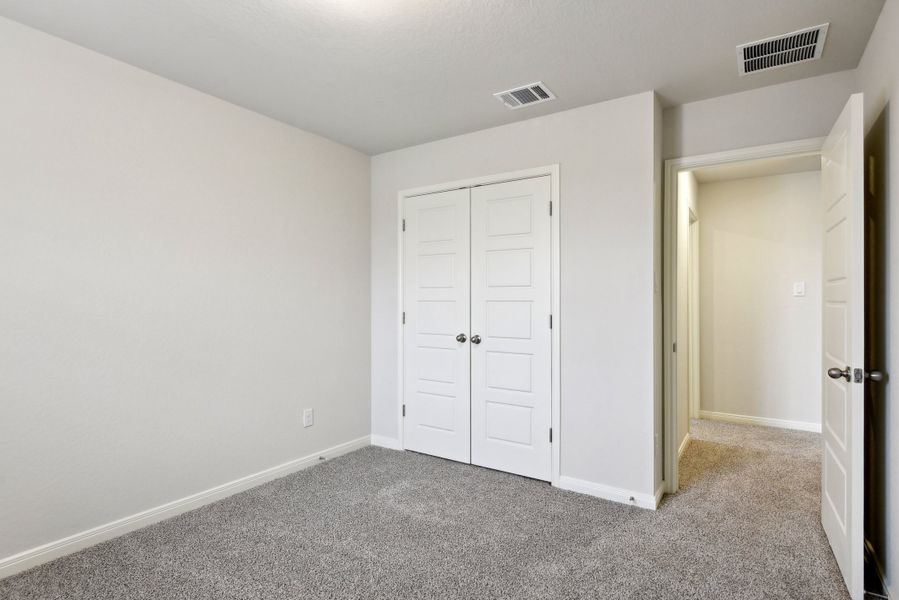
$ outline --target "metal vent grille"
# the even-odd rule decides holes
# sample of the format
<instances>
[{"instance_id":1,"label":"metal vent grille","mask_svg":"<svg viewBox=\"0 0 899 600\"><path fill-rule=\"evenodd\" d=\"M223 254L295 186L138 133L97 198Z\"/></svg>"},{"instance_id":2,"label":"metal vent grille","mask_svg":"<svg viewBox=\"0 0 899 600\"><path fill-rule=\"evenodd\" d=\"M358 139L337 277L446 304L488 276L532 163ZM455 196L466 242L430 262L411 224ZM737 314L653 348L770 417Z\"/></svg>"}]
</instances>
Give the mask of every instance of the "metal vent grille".
<instances>
[{"instance_id":1,"label":"metal vent grille","mask_svg":"<svg viewBox=\"0 0 899 600\"><path fill-rule=\"evenodd\" d=\"M538 82L501 92L495 93L494 96L501 101L509 108L514 110L526 106L540 103L555 99L554 94L541 82Z\"/></svg>"},{"instance_id":2,"label":"metal vent grille","mask_svg":"<svg viewBox=\"0 0 899 600\"><path fill-rule=\"evenodd\" d=\"M737 46L739 75L745 75L817 59L821 57L829 24L823 24L787 34Z\"/></svg>"}]
</instances>

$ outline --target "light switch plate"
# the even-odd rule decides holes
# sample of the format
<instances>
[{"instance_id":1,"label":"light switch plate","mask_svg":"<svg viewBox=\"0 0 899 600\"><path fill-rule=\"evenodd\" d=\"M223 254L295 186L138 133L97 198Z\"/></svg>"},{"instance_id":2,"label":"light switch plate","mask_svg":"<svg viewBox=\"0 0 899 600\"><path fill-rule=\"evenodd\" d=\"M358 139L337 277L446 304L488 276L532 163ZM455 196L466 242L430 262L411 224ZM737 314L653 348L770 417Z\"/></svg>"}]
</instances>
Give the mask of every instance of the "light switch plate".
<instances>
[{"instance_id":1,"label":"light switch plate","mask_svg":"<svg viewBox=\"0 0 899 600\"><path fill-rule=\"evenodd\" d=\"M314 410L310 408L303 411L303 427L311 427L314 423Z\"/></svg>"},{"instance_id":2,"label":"light switch plate","mask_svg":"<svg viewBox=\"0 0 899 600\"><path fill-rule=\"evenodd\" d=\"M806 286L804 281L800 281L798 282L794 282L793 287L793 297L804 297L806 294Z\"/></svg>"}]
</instances>

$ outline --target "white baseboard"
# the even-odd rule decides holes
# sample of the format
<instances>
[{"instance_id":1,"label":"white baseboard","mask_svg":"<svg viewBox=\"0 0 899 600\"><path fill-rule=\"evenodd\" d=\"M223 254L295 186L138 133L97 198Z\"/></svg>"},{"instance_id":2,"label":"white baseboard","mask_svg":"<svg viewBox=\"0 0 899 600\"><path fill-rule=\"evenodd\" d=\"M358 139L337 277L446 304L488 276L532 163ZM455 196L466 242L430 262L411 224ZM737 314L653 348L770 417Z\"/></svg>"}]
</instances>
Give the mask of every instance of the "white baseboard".
<instances>
[{"instance_id":1,"label":"white baseboard","mask_svg":"<svg viewBox=\"0 0 899 600\"><path fill-rule=\"evenodd\" d=\"M740 424L758 425L772 427L821 433L821 424L812 422L796 421L750 416L701 410L700 409L699 414L700 419L705 419Z\"/></svg>"},{"instance_id":2,"label":"white baseboard","mask_svg":"<svg viewBox=\"0 0 899 600\"><path fill-rule=\"evenodd\" d=\"M372 434L371 439L371 445L396 450L403 450L402 446L399 440L396 438Z\"/></svg>"},{"instance_id":3,"label":"white baseboard","mask_svg":"<svg viewBox=\"0 0 899 600\"><path fill-rule=\"evenodd\" d=\"M663 486L653 494L641 493L587 481L563 475L559 477L557 488L589 495L608 500L652 510L656 509L661 499Z\"/></svg>"},{"instance_id":4,"label":"white baseboard","mask_svg":"<svg viewBox=\"0 0 899 600\"><path fill-rule=\"evenodd\" d=\"M318 463L321 456L330 459L370 445L370 435L360 438L308 455L188 496L34 548L0 559L0 579L132 531L194 509L201 506L306 468Z\"/></svg>"},{"instance_id":5,"label":"white baseboard","mask_svg":"<svg viewBox=\"0 0 899 600\"><path fill-rule=\"evenodd\" d=\"M666 485L664 481L662 481L656 491L654 499L655 501L655 505L652 509L657 509L660 504L665 493Z\"/></svg>"},{"instance_id":6,"label":"white baseboard","mask_svg":"<svg viewBox=\"0 0 899 600\"><path fill-rule=\"evenodd\" d=\"M692 438L689 431L685 436L679 448L678 453L678 458L680 458L684 452L691 442Z\"/></svg>"}]
</instances>

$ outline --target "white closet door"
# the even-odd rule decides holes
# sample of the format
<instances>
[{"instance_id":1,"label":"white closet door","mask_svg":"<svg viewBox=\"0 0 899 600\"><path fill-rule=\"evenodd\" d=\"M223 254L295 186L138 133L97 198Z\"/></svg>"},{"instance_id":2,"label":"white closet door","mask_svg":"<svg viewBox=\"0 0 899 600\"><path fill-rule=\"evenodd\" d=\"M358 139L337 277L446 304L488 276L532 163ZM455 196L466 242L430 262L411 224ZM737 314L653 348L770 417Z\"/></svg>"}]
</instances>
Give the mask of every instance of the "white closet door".
<instances>
[{"instance_id":1,"label":"white closet door","mask_svg":"<svg viewBox=\"0 0 899 600\"><path fill-rule=\"evenodd\" d=\"M404 269L404 307L406 320L404 328L404 448L463 462L470 462L470 346L467 341L470 319L470 191L465 189L408 198L405 202Z\"/></svg>"},{"instance_id":2,"label":"white closet door","mask_svg":"<svg viewBox=\"0 0 899 600\"><path fill-rule=\"evenodd\" d=\"M478 187L471 190L471 310L472 416L471 451L473 464L544 480L551 480L551 334L550 323L551 301L551 257L550 176Z\"/></svg>"}]
</instances>

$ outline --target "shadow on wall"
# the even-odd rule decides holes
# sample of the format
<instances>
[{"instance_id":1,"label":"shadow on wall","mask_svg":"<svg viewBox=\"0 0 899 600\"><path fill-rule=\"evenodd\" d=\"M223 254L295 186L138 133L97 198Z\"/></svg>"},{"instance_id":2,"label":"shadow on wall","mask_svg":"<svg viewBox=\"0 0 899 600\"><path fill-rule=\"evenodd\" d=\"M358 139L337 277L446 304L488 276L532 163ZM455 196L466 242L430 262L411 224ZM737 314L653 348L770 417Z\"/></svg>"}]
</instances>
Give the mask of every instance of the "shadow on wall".
<instances>
[{"instance_id":1,"label":"shadow on wall","mask_svg":"<svg viewBox=\"0 0 899 600\"><path fill-rule=\"evenodd\" d=\"M889 274L888 270L890 209L888 200L890 196L888 135L889 131L889 104L883 110L867 135L865 141L866 164L873 163L874 169L866 168L865 178L866 208L866 345L865 352L866 368L885 370L888 363L888 306ZM887 534L888 453L887 438L889 381L866 385L865 436L866 467L865 480L866 497L865 518L865 537L876 560L883 560L886 555ZM868 580L865 588L876 592L881 582ZM882 573L880 564L875 566Z\"/></svg>"}]
</instances>

